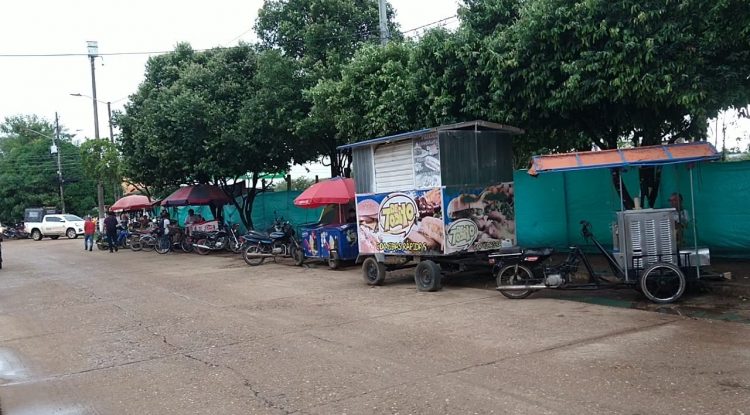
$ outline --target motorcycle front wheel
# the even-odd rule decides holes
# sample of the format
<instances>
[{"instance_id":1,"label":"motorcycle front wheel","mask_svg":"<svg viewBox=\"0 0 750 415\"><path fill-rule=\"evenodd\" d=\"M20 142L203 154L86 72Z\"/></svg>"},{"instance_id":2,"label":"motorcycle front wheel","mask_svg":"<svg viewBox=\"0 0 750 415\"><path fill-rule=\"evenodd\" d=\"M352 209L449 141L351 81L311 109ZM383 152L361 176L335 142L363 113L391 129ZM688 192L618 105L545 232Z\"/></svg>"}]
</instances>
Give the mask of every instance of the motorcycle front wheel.
<instances>
[{"instance_id":1,"label":"motorcycle front wheel","mask_svg":"<svg viewBox=\"0 0 750 415\"><path fill-rule=\"evenodd\" d=\"M180 247L184 252L189 253L193 252L194 249L192 239L188 237L185 238L184 237L180 243Z\"/></svg>"},{"instance_id":2,"label":"motorcycle front wheel","mask_svg":"<svg viewBox=\"0 0 750 415\"><path fill-rule=\"evenodd\" d=\"M262 253L258 245L249 245L245 250L243 254L243 258L246 263L251 266L258 266L264 263L265 257L259 255Z\"/></svg>"},{"instance_id":3,"label":"motorcycle front wheel","mask_svg":"<svg viewBox=\"0 0 750 415\"><path fill-rule=\"evenodd\" d=\"M227 247L228 250L236 254L241 252L242 248L241 243L231 238L230 237Z\"/></svg>"},{"instance_id":4,"label":"motorcycle front wheel","mask_svg":"<svg viewBox=\"0 0 750 415\"><path fill-rule=\"evenodd\" d=\"M171 242L170 238L166 237L161 237L157 239L155 247L156 252L160 254L165 254L169 252L171 248Z\"/></svg>"}]
</instances>

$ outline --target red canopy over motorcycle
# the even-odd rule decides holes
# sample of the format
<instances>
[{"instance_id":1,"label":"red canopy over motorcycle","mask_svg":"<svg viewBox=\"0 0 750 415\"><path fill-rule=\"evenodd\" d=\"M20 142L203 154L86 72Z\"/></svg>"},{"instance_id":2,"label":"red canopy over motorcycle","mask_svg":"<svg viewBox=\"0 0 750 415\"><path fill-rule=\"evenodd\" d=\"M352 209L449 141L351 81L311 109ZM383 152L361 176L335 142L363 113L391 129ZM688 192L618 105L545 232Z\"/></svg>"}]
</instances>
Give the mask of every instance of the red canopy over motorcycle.
<instances>
[{"instance_id":1,"label":"red canopy over motorcycle","mask_svg":"<svg viewBox=\"0 0 750 415\"><path fill-rule=\"evenodd\" d=\"M149 209L153 206L154 201L148 197L143 195L129 195L121 198L114 203L109 209L115 212L130 211L144 209Z\"/></svg>"}]
</instances>

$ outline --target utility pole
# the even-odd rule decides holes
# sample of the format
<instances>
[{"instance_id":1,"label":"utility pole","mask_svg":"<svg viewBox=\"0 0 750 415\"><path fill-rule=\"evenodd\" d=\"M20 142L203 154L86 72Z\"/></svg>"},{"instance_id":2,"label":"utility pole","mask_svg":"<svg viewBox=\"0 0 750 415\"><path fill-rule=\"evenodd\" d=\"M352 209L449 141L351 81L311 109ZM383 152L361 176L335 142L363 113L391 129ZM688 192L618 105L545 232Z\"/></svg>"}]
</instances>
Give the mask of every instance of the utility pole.
<instances>
[{"instance_id":1,"label":"utility pole","mask_svg":"<svg viewBox=\"0 0 750 415\"><path fill-rule=\"evenodd\" d=\"M110 138L111 143L114 145L114 138L112 120L111 103L109 100L107 103L108 119ZM113 197L116 201L120 195L119 188L118 190L119 184L114 182L113 189Z\"/></svg>"},{"instance_id":2,"label":"utility pole","mask_svg":"<svg viewBox=\"0 0 750 415\"><path fill-rule=\"evenodd\" d=\"M62 171L61 160L61 154L60 131L58 115L56 111L55 116L55 145L57 152L57 173L58 177L61 208L62 214L66 213L66 208L65 206L63 184L64 183Z\"/></svg>"},{"instance_id":3,"label":"utility pole","mask_svg":"<svg viewBox=\"0 0 750 415\"><path fill-rule=\"evenodd\" d=\"M388 42L390 36L387 23L387 13L386 0L378 0L379 12L380 36L381 46L385 46Z\"/></svg>"},{"instance_id":4,"label":"utility pole","mask_svg":"<svg viewBox=\"0 0 750 415\"><path fill-rule=\"evenodd\" d=\"M92 86L92 97L94 112L95 138L99 140L99 127L98 112L96 94L95 67L95 60L98 55L98 43L95 41L87 41L88 51L88 56L90 59L91 64ZM104 188L100 177L97 183L98 214L99 218L100 230L103 225L104 211Z\"/></svg>"},{"instance_id":5,"label":"utility pole","mask_svg":"<svg viewBox=\"0 0 750 415\"><path fill-rule=\"evenodd\" d=\"M108 120L110 137L111 143L114 144L114 139L112 121L111 102L107 101Z\"/></svg>"}]
</instances>

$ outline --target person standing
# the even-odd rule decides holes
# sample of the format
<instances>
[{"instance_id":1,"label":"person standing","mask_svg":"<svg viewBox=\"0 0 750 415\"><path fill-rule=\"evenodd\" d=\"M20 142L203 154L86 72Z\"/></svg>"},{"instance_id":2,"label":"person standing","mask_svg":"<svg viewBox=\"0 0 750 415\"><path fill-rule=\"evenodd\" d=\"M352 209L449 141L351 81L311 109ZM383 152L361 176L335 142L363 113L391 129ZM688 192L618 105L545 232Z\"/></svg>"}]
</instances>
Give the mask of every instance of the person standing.
<instances>
[{"instance_id":1,"label":"person standing","mask_svg":"<svg viewBox=\"0 0 750 415\"><path fill-rule=\"evenodd\" d=\"M171 223L169 214L166 209L161 211L161 217L159 223L159 228L161 234L159 240L160 246L164 248L168 247L171 243L170 236L169 237Z\"/></svg>"},{"instance_id":2,"label":"person standing","mask_svg":"<svg viewBox=\"0 0 750 415\"><path fill-rule=\"evenodd\" d=\"M96 228L96 224L93 221L90 215L88 215L85 220L84 225L84 250L92 251L93 244L94 240L94 236Z\"/></svg>"},{"instance_id":3,"label":"person standing","mask_svg":"<svg viewBox=\"0 0 750 415\"><path fill-rule=\"evenodd\" d=\"M683 205L683 196L679 193L675 192L670 195L669 202L670 206L676 210L675 225L675 230L678 248L683 245L684 237L688 223L688 215Z\"/></svg>"},{"instance_id":4,"label":"person standing","mask_svg":"<svg viewBox=\"0 0 750 415\"><path fill-rule=\"evenodd\" d=\"M115 213L110 211L107 216L104 220L104 225L106 233L109 246L110 253L113 252L118 251L117 242L117 229L118 221L115 215Z\"/></svg>"}]
</instances>

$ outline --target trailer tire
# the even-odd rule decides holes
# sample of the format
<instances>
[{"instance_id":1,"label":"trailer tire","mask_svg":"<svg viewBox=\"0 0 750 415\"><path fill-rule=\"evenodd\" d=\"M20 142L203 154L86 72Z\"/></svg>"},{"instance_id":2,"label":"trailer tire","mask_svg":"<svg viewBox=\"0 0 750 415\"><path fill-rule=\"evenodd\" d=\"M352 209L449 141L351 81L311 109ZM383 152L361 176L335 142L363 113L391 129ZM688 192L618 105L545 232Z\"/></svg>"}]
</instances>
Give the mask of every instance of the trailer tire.
<instances>
[{"instance_id":1,"label":"trailer tire","mask_svg":"<svg viewBox=\"0 0 750 415\"><path fill-rule=\"evenodd\" d=\"M430 292L439 291L442 287L442 280L441 269L439 265L433 261L429 260L422 260L417 266L415 272L415 281L418 291L423 291Z\"/></svg>"},{"instance_id":2,"label":"trailer tire","mask_svg":"<svg viewBox=\"0 0 750 415\"><path fill-rule=\"evenodd\" d=\"M382 285L385 279L386 275L386 267L384 263L378 262L376 258L372 257L367 257L364 261L362 265L363 277L366 283L371 286L377 286Z\"/></svg>"}]
</instances>

